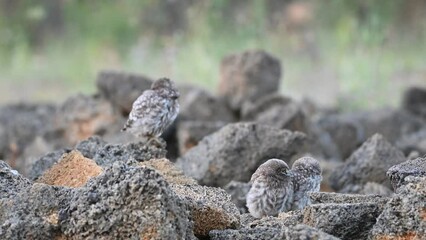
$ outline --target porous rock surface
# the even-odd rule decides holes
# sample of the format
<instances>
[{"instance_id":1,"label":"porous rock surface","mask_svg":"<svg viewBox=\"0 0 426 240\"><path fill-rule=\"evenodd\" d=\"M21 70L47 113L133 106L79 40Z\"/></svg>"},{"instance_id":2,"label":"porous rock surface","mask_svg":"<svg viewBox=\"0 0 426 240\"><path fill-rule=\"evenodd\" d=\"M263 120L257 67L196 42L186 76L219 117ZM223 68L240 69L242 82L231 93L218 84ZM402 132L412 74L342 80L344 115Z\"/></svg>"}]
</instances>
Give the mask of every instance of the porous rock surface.
<instances>
[{"instance_id":1,"label":"porous rock surface","mask_svg":"<svg viewBox=\"0 0 426 240\"><path fill-rule=\"evenodd\" d=\"M144 166L155 169L155 170L163 176L168 183L172 184L189 185L194 185L198 183L193 179L184 175L182 171L179 169L170 161L167 159L163 158L161 159L153 159L139 163L139 166Z\"/></svg>"},{"instance_id":2,"label":"porous rock surface","mask_svg":"<svg viewBox=\"0 0 426 240\"><path fill-rule=\"evenodd\" d=\"M218 131L206 137L190 150L183 156L177 160L177 165L183 170L185 174L196 179L201 185L218 186L224 186L232 180L248 182L252 174L260 164L271 158L278 158L288 162L290 161L292 156L297 153L302 149L305 138L304 134L297 132L291 132L287 130L280 130L266 125L255 123L237 123L227 125Z\"/></svg>"},{"instance_id":3,"label":"porous rock surface","mask_svg":"<svg viewBox=\"0 0 426 240\"><path fill-rule=\"evenodd\" d=\"M13 197L14 196L20 191L21 191L31 186L31 182L27 179L21 175L20 175L18 171L11 169L9 165L3 161L1 159L0 161L0 199Z\"/></svg>"},{"instance_id":4,"label":"porous rock surface","mask_svg":"<svg viewBox=\"0 0 426 240\"><path fill-rule=\"evenodd\" d=\"M353 184L364 184L368 182L374 182L382 184L390 188L390 183L386 175L386 171L392 166L405 161L405 157L401 151L390 144L384 137L379 134L375 134L370 138L347 159L343 167L335 170L330 177L330 183L332 188L336 190L342 190L345 186Z\"/></svg>"},{"instance_id":5,"label":"porous rock surface","mask_svg":"<svg viewBox=\"0 0 426 240\"><path fill-rule=\"evenodd\" d=\"M283 129L287 129L292 131L296 131L307 132L308 130L305 116L300 106L293 100L287 97L277 94L273 94L261 98L253 103L249 102L243 106L241 113L241 117L242 121L253 121L269 125L278 128Z\"/></svg>"},{"instance_id":6,"label":"porous rock surface","mask_svg":"<svg viewBox=\"0 0 426 240\"><path fill-rule=\"evenodd\" d=\"M304 210L304 216L303 223L321 230L332 235L345 239L366 239L370 230L376 222L376 218L380 215L381 209L377 203L373 203L330 203L314 204L307 206Z\"/></svg>"},{"instance_id":7,"label":"porous rock surface","mask_svg":"<svg viewBox=\"0 0 426 240\"><path fill-rule=\"evenodd\" d=\"M275 239L287 240L298 239L306 239L329 240L335 240L340 239L317 229L302 224L297 225L289 227L266 227L244 228L237 230L215 230L211 231L209 235L211 240L242 240Z\"/></svg>"},{"instance_id":8,"label":"porous rock surface","mask_svg":"<svg viewBox=\"0 0 426 240\"><path fill-rule=\"evenodd\" d=\"M406 177L410 176L421 177L426 177L426 157L422 158L417 158L412 160L408 160L406 161L391 167L387 172L387 174L389 177L393 187L396 190L400 188L402 186L406 184Z\"/></svg>"},{"instance_id":9,"label":"porous rock surface","mask_svg":"<svg viewBox=\"0 0 426 240\"><path fill-rule=\"evenodd\" d=\"M22 189L12 198L0 200L0 239L51 239L60 238L62 235L58 221L58 213L59 209L68 205L72 194L72 189L69 188L36 183L30 187Z\"/></svg>"},{"instance_id":10,"label":"porous rock surface","mask_svg":"<svg viewBox=\"0 0 426 240\"><path fill-rule=\"evenodd\" d=\"M221 98L217 98L208 92L202 89L196 88L191 88L186 94L180 97L180 112L179 110L180 120L186 121L188 120L199 121L210 121L217 122L215 121L227 122L227 123L236 121L236 117L232 111Z\"/></svg>"},{"instance_id":11,"label":"porous rock surface","mask_svg":"<svg viewBox=\"0 0 426 240\"><path fill-rule=\"evenodd\" d=\"M105 169L104 173L88 182L86 186L80 189L76 189L68 207L60 210L59 219L61 229L66 236L75 239L89 238L94 239L106 238L115 239L194 239L188 205L178 197L170 188L168 183L156 171L149 168L131 167L121 163L116 163Z\"/></svg>"},{"instance_id":12,"label":"porous rock surface","mask_svg":"<svg viewBox=\"0 0 426 240\"><path fill-rule=\"evenodd\" d=\"M179 147L179 151L181 155L185 154L188 150L197 145L199 141L200 141L206 136L218 130L227 124L221 121L217 122L208 121L180 121L178 125L177 136Z\"/></svg>"},{"instance_id":13,"label":"porous rock surface","mask_svg":"<svg viewBox=\"0 0 426 240\"><path fill-rule=\"evenodd\" d=\"M378 240L389 239L426 239L426 177L408 177L406 185L402 186L399 192L394 196L390 200L385 206L383 212L378 216L377 221L372 230L370 235L370 239Z\"/></svg>"},{"instance_id":14,"label":"porous rock surface","mask_svg":"<svg viewBox=\"0 0 426 240\"><path fill-rule=\"evenodd\" d=\"M219 89L218 91L219 95L223 97L231 108L235 110L240 109L243 103L247 101L253 102L262 97L278 91L280 83L281 73L281 65L279 60L262 50L253 50L226 56L221 63Z\"/></svg>"},{"instance_id":15,"label":"porous rock surface","mask_svg":"<svg viewBox=\"0 0 426 240\"><path fill-rule=\"evenodd\" d=\"M204 237L208 236L209 231L216 229L222 230L223 229L237 229L240 225L240 214L236 206L231 202L231 198L223 189L196 185L186 185L174 184L170 187L176 193L179 198L188 203L190 207L192 218L194 222L194 234L199 237Z\"/></svg>"},{"instance_id":16,"label":"porous rock surface","mask_svg":"<svg viewBox=\"0 0 426 240\"><path fill-rule=\"evenodd\" d=\"M249 191L251 187L251 184L237 181L232 181L223 187L225 191L229 194L230 194L232 202L237 206L241 214L242 213L247 213L248 211L246 204L246 198Z\"/></svg>"}]
</instances>

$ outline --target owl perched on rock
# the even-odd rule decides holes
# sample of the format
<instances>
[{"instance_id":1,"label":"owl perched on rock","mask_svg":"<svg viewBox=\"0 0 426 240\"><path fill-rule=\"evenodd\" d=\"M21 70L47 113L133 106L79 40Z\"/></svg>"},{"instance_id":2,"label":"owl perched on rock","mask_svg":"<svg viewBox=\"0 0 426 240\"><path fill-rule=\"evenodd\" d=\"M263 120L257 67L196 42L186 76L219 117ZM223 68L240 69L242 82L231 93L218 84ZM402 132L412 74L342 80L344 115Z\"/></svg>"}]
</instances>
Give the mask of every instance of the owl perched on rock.
<instances>
[{"instance_id":1,"label":"owl perched on rock","mask_svg":"<svg viewBox=\"0 0 426 240\"><path fill-rule=\"evenodd\" d=\"M318 161L316 159L309 157L302 157L294 162L291 170L294 189L294 196L293 203L291 208L292 210L303 209L305 206L310 204L310 199L308 193L313 192L318 192L320 188L320 183L322 179L322 171Z\"/></svg>"},{"instance_id":2,"label":"owl perched on rock","mask_svg":"<svg viewBox=\"0 0 426 240\"><path fill-rule=\"evenodd\" d=\"M277 159L270 159L258 167L258 168L252 176L250 181L252 185L247 195L247 206L251 215L257 218L260 218L264 216L275 216L280 212L284 212L290 210L293 198L293 183L291 177L291 172L288 166L284 161Z\"/></svg>"},{"instance_id":3,"label":"owl perched on rock","mask_svg":"<svg viewBox=\"0 0 426 240\"><path fill-rule=\"evenodd\" d=\"M129 117L122 131L128 131L136 136L149 140L147 141L155 140L167 129L175 119L179 110L179 102L178 104L179 93L173 82L166 78L162 78L157 80L151 85L151 89L144 91L141 96L139 96L133 104Z\"/></svg>"}]
</instances>

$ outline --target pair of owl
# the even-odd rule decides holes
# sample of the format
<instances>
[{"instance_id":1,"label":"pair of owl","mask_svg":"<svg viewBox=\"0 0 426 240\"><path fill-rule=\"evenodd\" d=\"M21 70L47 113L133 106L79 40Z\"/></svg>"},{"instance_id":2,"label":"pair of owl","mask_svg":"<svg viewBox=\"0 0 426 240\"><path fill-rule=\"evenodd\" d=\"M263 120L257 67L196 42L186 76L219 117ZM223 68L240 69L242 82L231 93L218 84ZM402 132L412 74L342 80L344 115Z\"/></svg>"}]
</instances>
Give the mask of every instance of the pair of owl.
<instances>
[{"instance_id":1,"label":"pair of owl","mask_svg":"<svg viewBox=\"0 0 426 240\"><path fill-rule=\"evenodd\" d=\"M268 215L277 215L278 213L296 209L301 209L309 203L308 192L312 192L319 191L319 186L321 179L321 169L317 160L307 157L296 160L291 171L284 161L277 159L271 159L261 165L251 177L252 186L247 196L247 205L250 212L254 217L260 217ZM152 85L150 89L145 91L136 100L133 104L129 117L122 131L128 131L140 138L148 139L148 142L155 140L167 129L175 119L179 111L179 102L178 104L179 93L171 80L164 78L156 80Z\"/></svg>"},{"instance_id":2,"label":"pair of owl","mask_svg":"<svg viewBox=\"0 0 426 240\"><path fill-rule=\"evenodd\" d=\"M277 159L271 159L260 165L252 176L250 181L252 185L247 195L247 206L250 213L253 217L260 218L266 216L275 216L279 213L294 210L302 209L310 203L308 192L318 192L320 188L320 183L322 179L320 163L315 159L310 157L304 157L295 161L291 170L284 161Z\"/></svg>"}]
</instances>

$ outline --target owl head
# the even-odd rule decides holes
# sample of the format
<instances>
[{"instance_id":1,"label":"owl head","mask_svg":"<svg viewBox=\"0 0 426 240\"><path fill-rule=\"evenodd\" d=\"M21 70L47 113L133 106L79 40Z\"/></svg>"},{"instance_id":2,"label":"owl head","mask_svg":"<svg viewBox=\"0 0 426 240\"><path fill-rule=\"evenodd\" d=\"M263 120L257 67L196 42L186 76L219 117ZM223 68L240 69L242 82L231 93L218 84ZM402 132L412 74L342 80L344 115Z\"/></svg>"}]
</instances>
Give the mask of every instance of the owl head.
<instances>
[{"instance_id":1,"label":"owl head","mask_svg":"<svg viewBox=\"0 0 426 240\"><path fill-rule=\"evenodd\" d=\"M153 83L151 86L151 90L159 91L172 98L175 99L179 98L180 95L177 89L174 84L170 79L166 78L161 78L157 80L153 82Z\"/></svg>"},{"instance_id":2,"label":"owl head","mask_svg":"<svg viewBox=\"0 0 426 240\"><path fill-rule=\"evenodd\" d=\"M283 160L277 159L270 159L265 162L265 163L261 164L252 176L251 181L255 180L259 177L267 178L268 179L284 179L290 177L290 170L288 166Z\"/></svg>"},{"instance_id":3,"label":"owl head","mask_svg":"<svg viewBox=\"0 0 426 240\"><path fill-rule=\"evenodd\" d=\"M301 158L300 158L294 162L292 168L293 170L297 170L303 172L305 172L312 175L321 175L322 171L319 163L318 160L315 159L311 157L303 157Z\"/></svg>"}]
</instances>

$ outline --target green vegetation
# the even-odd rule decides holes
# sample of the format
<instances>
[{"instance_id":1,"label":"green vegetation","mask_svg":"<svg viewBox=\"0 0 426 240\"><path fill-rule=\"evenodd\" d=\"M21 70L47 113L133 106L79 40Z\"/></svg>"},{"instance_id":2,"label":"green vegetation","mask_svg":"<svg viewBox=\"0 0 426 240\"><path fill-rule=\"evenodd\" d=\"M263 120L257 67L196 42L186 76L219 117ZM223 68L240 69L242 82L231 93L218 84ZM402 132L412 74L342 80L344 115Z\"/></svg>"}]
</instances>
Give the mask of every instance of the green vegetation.
<instances>
[{"instance_id":1,"label":"green vegetation","mask_svg":"<svg viewBox=\"0 0 426 240\"><path fill-rule=\"evenodd\" d=\"M35 99L40 100L63 99L76 92L94 93L96 74L100 69L117 69L143 74L153 78L168 76L180 82L191 82L214 90L219 78L220 59L228 54L252 48L264 49L281 59L285 70L282 88L283 93L293 96L307 95L324 103L333 102L336 98L341 107L347 110L397 104L401 90L409 84L426 84L426 21L425 14L426 4L417 0L361 1L328 0L295 2L297 1L224 1L198 1L180 0L178 5L168 5L166 1L143 0L109 1L43 1L15 0L16 4L5 4L14 0L0 3L0 88L0 102ZM282 4L272 5L278 2L294 2L289 5Z\"/></svg>"}]
</instances>

